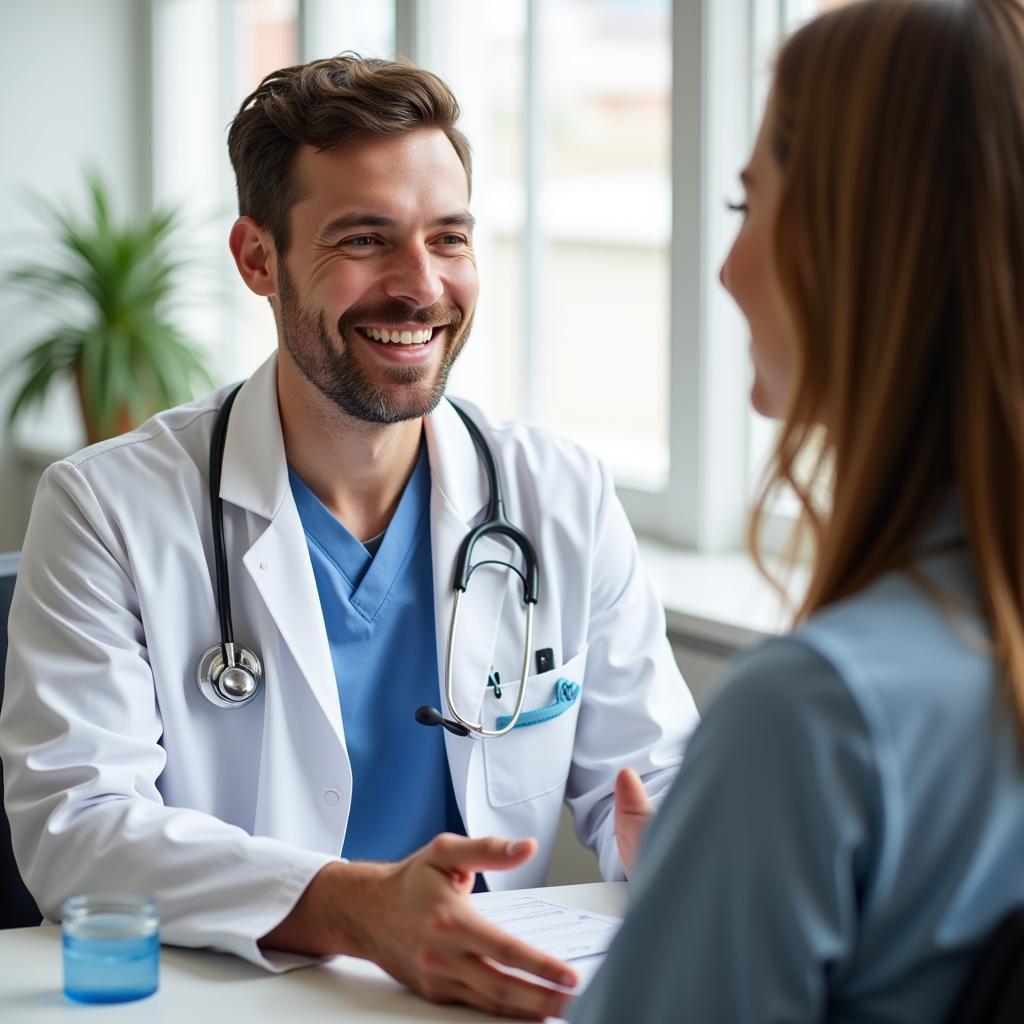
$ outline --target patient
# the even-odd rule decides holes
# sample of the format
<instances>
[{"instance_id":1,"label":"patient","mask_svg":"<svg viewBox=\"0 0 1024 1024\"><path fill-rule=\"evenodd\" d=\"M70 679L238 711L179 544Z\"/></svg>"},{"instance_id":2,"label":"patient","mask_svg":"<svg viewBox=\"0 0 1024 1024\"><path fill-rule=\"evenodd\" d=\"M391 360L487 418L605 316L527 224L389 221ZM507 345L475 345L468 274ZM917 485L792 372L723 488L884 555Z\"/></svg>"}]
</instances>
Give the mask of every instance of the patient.
<instances>
[{"instance_id":1,"label":"patient","mask_svg":"<svg viewBox=\"0 0 1024 1024\"><path fill-rule=\"evenodd\" d=\"M1018 0L866 0L823 15L798 31L780 51L768 110L743 180L742 223L721 278L749 322L755 377L751 402L781 428L753 524L780 487L793 488L813 547L809 585L793 631L736 659L688 750L686 764L646 838L626 920L604 967L575 1010L575 1022L940 1021L948 1011L981 944L1009 909L1024 901L1024 5Z\"/></svg>"}]
</instances>

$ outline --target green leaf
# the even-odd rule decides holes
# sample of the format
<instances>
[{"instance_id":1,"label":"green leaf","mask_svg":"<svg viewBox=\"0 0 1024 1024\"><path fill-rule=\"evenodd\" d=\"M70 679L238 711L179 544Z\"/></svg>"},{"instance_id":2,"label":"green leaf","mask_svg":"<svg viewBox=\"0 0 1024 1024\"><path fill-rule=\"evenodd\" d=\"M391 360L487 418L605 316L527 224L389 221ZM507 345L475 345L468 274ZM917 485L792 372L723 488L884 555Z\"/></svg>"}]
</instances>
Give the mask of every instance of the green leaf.
<instances>
[{"instance_id":1,"label":"green leaf","mask_svg":"<svg viewBox=\"0 0 1024 1024\"><path fill-rule=\"evenodd\" d=\"M21 387L17 391L8 413L8 423L13 424L23 410L41 401L55 377L66 371L73 363L77 346L74 338L62 333L48 336L38 342L12 362L11 367L22 379Z\"/></svg>"}]
</instances>

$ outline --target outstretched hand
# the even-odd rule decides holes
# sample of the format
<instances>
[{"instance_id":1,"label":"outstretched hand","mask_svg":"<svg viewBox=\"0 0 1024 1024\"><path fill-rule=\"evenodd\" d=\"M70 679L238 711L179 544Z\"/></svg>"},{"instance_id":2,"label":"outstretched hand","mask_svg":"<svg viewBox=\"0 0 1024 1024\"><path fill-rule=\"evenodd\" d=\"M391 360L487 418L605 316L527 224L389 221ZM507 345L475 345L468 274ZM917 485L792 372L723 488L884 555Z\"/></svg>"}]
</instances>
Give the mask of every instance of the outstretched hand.
<instances>
[{"instance_id":1,"label":"outstretched hand","mask_svg":"<svg viewBox=\"0 0 1024 1024\"><path fill-rule=\"evenodd\" d=\"M615 833L620 856L628 877L632 874L647 825L653 814L653 809L639 775L633 769L622 769L616 778L615 791Z\"/></svg>"},{"instance_id":2,"label":"outstretched hand","mask_svg":"<svg viewBox=\"0 0 1024 1024\"><path fill-rule=\"evenodd\" d=\"M398 864L334 862L318 873L283 925L263 938L261 946L317 953L342 953L372 960L399 981L435 1003L466 1003L493 1014L536 1020L561 1015L569 994L551 986L574 987L578 978L568 965L536 950L486 921L468 900L477 871L511 869L527 861L537 849L535 840L472 839L444 833ZM535 981L502 969L513 969L535 976Z\"/></svg>"},{"instance_id":3,"label":"outstretched hand","mask_svg":"<svg viewBox=\"0 0 1024 1024\"><path fill-rule=\"evenodd\" d=\"M576 984L576 976L568 966L505 933L478 914L467 897L472 890L476 871L510 869L527 861L536 852L535 840L506 841L494 838L473 840L444 834L398 865L395 876L378 892L376 923L370 938L370 958L403 983L435 1002L465 1002L493 1013L539 1020L562 1013L567 994L502 971L501 966L522 970L548 982L569 987Z\"/></svg>"}]
</instances>

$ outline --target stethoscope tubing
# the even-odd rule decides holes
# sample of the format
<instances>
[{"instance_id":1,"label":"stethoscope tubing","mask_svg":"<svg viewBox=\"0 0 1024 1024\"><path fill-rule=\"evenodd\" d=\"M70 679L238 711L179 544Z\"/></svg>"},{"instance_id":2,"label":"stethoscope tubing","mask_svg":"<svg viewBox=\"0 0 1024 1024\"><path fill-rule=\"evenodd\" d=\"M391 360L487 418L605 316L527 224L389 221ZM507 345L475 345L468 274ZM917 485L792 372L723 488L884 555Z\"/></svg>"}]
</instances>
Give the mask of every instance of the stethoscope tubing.
<instances>
[{"instance_id":1,"label":"stethoscope tubing","mask_svg":"<svg viewBox=\"0 0 1024 1024\"><path fill-rule=\"evenodd\" d=\"M210 458L209 487L214 550L216 597L225 667L235 665L234 649L233 618L231 612L230 588L224 531L223 501L220 495L225 441L231 409L243 384L239 384L227 397L217 415L211 440L211 452L216 453L216 458Z\"/></svg>"},{"instance_id":2,"label":"stethoscope tubing","mask_svg":"<svg viewBox=\"0 0 1024 1024\"><path fill-rule=\"evenodd\" d=\"M457 709L454 700L454 643L460 602L465 591L456 588L447 639L445 665L445 697L446 703L454 719L474 736L478 738L496 738L504 735L513 729L519 721L525 699L527 675L529 667L529 659L532 643L534 602L526 603L526 619L524 653L520 677L521 681L513 712L508 723L500 730L486 730L482 723L474 723L463 718Z\"/></svg>"},{"instance_id":3,"label":"stethoscope tubing","mask_svg":"<svg viewBox=\"0 0 1024 1024\"><path fill-rule=\"evenodd\" d=\"M525 698L533 631L533 613L539 597L539 564L533 545L523 532L507 520L504 510L503 490L496 461L479 427L456 403L452 402L453 407L464 423L474 443L487 477L489 496L485 519L464 538L456 558L454 581L455 591L446 647L444 688L446 703L453 719L477 738L494 738L505 735L518 724ZM473 722L463 717L455 706L454 689L454 643L461 597L466 592L473 569L472 554L476 543L485 536L503 536L519 549L523 559L523 600L526 607L526 623L520 686L513 712L504 729L486 730L481 722Z\"/></svg>"}]
</instances>

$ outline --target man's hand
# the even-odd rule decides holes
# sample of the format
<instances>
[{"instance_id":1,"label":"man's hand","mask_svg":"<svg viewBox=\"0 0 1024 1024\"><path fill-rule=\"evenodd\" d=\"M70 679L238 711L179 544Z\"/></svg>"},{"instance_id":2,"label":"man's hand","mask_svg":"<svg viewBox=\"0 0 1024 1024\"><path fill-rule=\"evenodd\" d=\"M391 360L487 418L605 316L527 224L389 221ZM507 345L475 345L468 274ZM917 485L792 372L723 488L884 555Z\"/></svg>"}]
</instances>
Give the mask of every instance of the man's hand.
<instances>
[{"instance_id":1,"label":"man's hand","mask_svg":"<svg viewBox=\"0 0 1024 1024\"><path fill-rule=\"evenodd\" d=\"M491 1013L536 1020L561 1014L568 994L499 969L512 967L564 988L576 985L577 977L569 966L509 936L477 914L468 898L477 870L500 870L518 866L532 857L537 845L532 839L513 842L492 838L474 840L445 833L397 865L361 862L327 864L315 877L288 917L259 943L263 947L322 954L341 953L372 960L399 981L436 1003L466 1003Z\"/></svg>"},{"instance_id":2,"label":"man's hand","mask_svg":"<svg viewBox=\"0 0 1024 1024\"><path fill-rule=\"evenodd\" d=\"M628 876L632 875L646 826L654 812L639 775L633 769L622 769L616 778L615 793L615 833L620 856Z\"/></svg>"}]
</instances>

